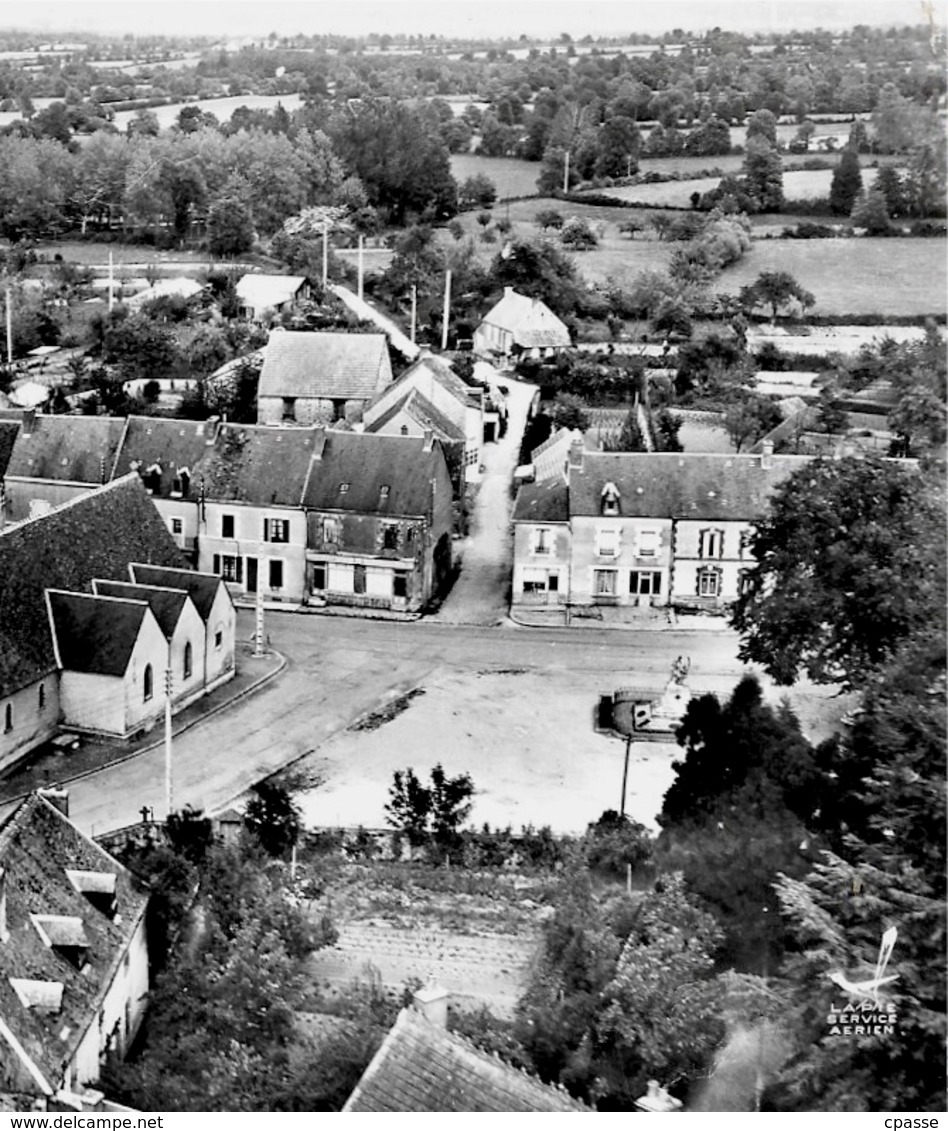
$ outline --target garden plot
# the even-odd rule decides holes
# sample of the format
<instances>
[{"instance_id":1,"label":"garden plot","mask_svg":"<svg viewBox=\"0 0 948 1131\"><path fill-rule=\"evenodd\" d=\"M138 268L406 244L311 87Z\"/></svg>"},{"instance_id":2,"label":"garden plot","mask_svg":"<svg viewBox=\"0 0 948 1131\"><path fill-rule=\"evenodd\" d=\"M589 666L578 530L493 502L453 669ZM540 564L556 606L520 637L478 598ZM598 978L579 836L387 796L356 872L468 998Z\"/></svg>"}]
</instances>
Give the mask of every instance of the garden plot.
<instances>
[{"instance_id":1,"label":"garden plot","mask_svg":"<svg viewBox=\"0 0 948 1131\"><path fill-rule=\"evenodd\" d=\"M912 325L888 325L870 326L848 325L785 328L771 325L764 325L750 328L748 332L748 348L754 352L766 345L771 345L789 353L820 355L831 353L854 354L864 347L888 338L899 343L922 340L925 335L925 328Z\"/></svg>"}]
</instances>

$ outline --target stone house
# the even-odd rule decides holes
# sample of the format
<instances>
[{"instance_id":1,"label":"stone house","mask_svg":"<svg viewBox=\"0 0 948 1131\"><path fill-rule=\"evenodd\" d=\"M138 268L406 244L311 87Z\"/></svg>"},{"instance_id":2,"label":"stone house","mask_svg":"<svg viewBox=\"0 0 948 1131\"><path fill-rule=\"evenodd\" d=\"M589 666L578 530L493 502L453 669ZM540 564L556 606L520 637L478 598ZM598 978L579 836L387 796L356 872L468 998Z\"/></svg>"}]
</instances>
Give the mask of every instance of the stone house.
<instances>
[{"instance_id":1,"label":"stone house","mask_svg":"<svg viewBox=\"0 0 948 1131\"><path fill-rule=\"evenodd\" d=\"M55 804L34 793L0 824L0 1091L24 1094L52 1106L63 1099L63 1093L78 1093L96 1083L107 1056L126 1054L142 1023L150 983L146 931L147 892L142 884L116 860L78 830Z\"/></svg>"},{"instance_id":2,"label":"stone house","mask_svg":"<svg viewBox=\"0 0 948 1131\"><path fill-rule=\"evenodd\" d=\"M473 348L476 353L488 357L496 357L506 362L519 356L548 357L572 344L567 326L541 300L521 295L508 285L502 297L487 313L474 331Z\"/></svg>"},{"instance_id":3,"label":"stone house","mask_svg":"<svg viewBox=\"0 0 948 1131\"><path fill-rule=\"evenodd\" d=\"M272 330L266 349L258 387L258 424L279 425L327 425L339 420L361 422L364 406L392 382L392 373L387 340L385 334L358 334L285 331Z\"/></svg>"}]
</instances>

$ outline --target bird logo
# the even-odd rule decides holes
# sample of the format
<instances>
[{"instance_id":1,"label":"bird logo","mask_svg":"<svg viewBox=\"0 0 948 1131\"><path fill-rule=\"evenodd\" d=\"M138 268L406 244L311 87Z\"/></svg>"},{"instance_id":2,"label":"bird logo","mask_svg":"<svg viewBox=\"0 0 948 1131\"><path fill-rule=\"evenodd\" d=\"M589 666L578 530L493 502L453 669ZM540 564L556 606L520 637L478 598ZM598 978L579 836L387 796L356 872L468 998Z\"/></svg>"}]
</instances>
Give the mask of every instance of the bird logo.
<instances>
[{"instance_id":1,"label":"bird logo","mask_svg":"<svg viewBox=\"0 0 948 1131\"><path fill-rule=\"evenodd\" d=\"M898 933L896 927L891 927L883 934L874 975L872 978L859 981L852 981L846 977L842 971L835 971L828 976L830 980L849 994L852 1000L864 999L873 1001L877 1008L881 1008L879 993L880 988L897 980L898 975L885 976Z\"/></svg>"}]
</instances>

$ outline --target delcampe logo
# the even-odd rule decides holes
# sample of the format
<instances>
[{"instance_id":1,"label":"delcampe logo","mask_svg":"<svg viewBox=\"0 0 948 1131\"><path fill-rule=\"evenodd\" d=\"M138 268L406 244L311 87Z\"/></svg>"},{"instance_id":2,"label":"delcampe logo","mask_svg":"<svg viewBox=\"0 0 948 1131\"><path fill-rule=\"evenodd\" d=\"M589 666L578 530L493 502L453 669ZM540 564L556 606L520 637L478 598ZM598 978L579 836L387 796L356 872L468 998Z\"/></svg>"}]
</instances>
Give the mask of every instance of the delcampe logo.
<instances>
[{"instance_id":1,"label":"delcampe logo","mask_svg":"<svg viewBox=\"0 0 948 1131\"><path fill-rule=\"evenodd\" d=\"M898 980L898 974L885 976L898 935L897 928L891 927L883 933L876 967L872 977L858 980L849 978L841 971L832 972L828 978L837 986L844 990L848 996L843 1006L832 1005L827 1019L831 1035L894 1035L897 1021L896 1005L882 996L882 988Z\"/></svg>"}]
</instances>

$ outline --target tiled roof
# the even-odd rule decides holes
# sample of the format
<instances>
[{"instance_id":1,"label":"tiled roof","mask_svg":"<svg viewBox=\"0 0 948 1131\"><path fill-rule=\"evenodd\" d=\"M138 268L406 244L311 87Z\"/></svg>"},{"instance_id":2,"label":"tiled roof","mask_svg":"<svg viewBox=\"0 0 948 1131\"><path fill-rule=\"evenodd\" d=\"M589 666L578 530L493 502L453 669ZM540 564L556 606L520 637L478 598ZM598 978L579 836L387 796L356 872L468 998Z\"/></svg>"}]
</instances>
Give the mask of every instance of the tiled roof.
<instances>
[{"instance_id":1,"label":"tiled roof","mask_svg":"<svg viewBox=\"0 0 948 1131\"><path fill-rule=\"evenodd\" d=\"M130 573L135 583L145 586L159 586L186 590L203 621L208 622L218 591L224 584L219 576L185 569L176 569L153 565L134 563L130 565Z\"/></svg>"},{"instance_id":2,"label":"tiled roof","mask_svg":"<svg viewBox=\"0 0 948 1131\"><path fill-rule=\"evenodd\" d=\"M772 493L792 472L805 465L810 456L770 456L770 468L764 469L761 456L734 455L655 453L593 453L585 452L582 470L571 468L569 474L569 510L571 516L601 514L603 487L611 482L619 489L620 515L627 517L689 519L751 520L763 514Z\"/></svg>"},{"instance_id":3,"label":"tiled roof","mask_svg":"<svg viewBox=\"0 0 948 1131\"><path fill-rule=\"evenodd\" d=\"M526 348L570 345L569 329L541 300L521 295L510 288L505 288L505 294L484 317L483 323L497 326L511 333L516 343Z\"/></svg>"},{"instance_id":4,"label":"tiled roof","mask_svg":"<svg viewBox=\"0 0 948 1131\"><path fill-rule=\"evenodd\" d=\"M403 1010L344 1107L343 1112L579 1112L590 1110L562 1090L546 1084L486 1053L430 1021L413 1008Z\"/></svg>"},{"instance_id":5,"label":"tiled roof","mask_svg":"<svg viewBox=\"0 0 948 1131\"><path fill-rule=\"evenodd\" d=\"M319 430L296 428L279 428L251 425L225 425L220 428L215 444L207 450L196 470L207 499L213 501L239 501L260 506L276 505L299 506Z\"/></svg>"},{"instance_id":6,"label":"tiled roof","mask_svg":"<svg viewBox=\"0 0 948 1131\"><path fill-rule=\"evenodd\" d=\"M52 1089L60 1084L65 1064L71 1061L89 1026L97 1024L102 1000L116 967L144 913L147 897L142 887L125 868L86 837L50 803L35 794L23 802L0 827L0 867L4 871L8 936L0 947L0 1016ZM81 919L88 946L86 969L82 973L44 943L29 916L55 915ZM113 919L99 909L69 881L67 870L115 874L116 914ZM10 983L10 978L63 985L61 1009L55 1013L25 1007ZM4 1045L0 1057L5 1063L14 1054Z\"/></svg>"},{"instance_id":7,"label":"tiled roof","mask_svg":"<svg viewBox=\"0 0 948 1131\"><path fill-rule=\"evenodd\" d=\"M380 433L384 427L400 414L405 414L423 428L430 428L438 439L447 442L463 442L465 438L464 430L456 425L416 389L412 388L402 397L389 406L382 414L366 424L366 432Z\"/></svg>"},{"instance_id":8,"label":"tiled roof","mask_svg":"<svg viewBox=\"0 0 948 1131\"><path fill-rule=\"evenodd\" d=\"M126 424L125 419L93 416L77 416L37 415L30 424L25 420L17 439L7 471L8 476L75 482L93 485L101 484L110 480L114 461Z\"/></svg>"},{"instance_id":9,"label":"tiled roof","mask_svg":"<svg viewBox=\"0 0 948 1131\"><path fill-rule=\"evenodd\" d=\"M279 330L270 333L258 387L258 397L370 399L386 385L391 377L387 340L384 334L359 334L300 332Z\"/></svg>"},{"instance_id":10,"label":"tiled roof","mask_svg":"<svg viewBox=\"0 0 948 1131\"><path fill-rule=\"evenodd\" d=\"M0 695L7 695L56 670L44 592L48 588L88 592L93 577L127 579L129 562L139 561L179 567L184 565L179 551L137 476L128 476L83 495L45 515L7 528L0 533Z\"/></svg>"},{"instance_id":11,"label":"tiled roof","mask_svg":"<svg viewBox=\"0 0 948 1131\"><path fill-rule=\"evenodd\" d=\"M98 596L123 598L129 600L146 602L154 614L166 638L170 640L175 631L182 612L188 599L188 593L182 589L133 584L129 582L97 579L93 582L93 590Z\"/></svg>"},{"instance_id":12,"label":"tiled roof","mask_svg":"<svg viewBox=\"0 0 948 1131\"><path fill-rule=\"evenodd\" d=\"M563 478L550 478L541 482L523 485L517 495L512 521L529 523L546 522L567 522L569 517L568 508L569 490Z\"/></svg>"},{"instance_id":13,"label":"tiled roof","mask_svg":"<svg viewBox=\"0 0 948 1131\"><path fill-rule=\"evenodd\" d=\"M265 274L246 274L236 284L236 295L242 303L257 310L278 306L292 300L306 281L306 277Z\"/></svg>"},{"instance_id":14,"label":"tiled roof","mask_svg":"<svg viewBox=\"0 0 948 1131\"><path fill-rule=\"evenodd\" d=\"M415 516L425 515L431 510L432 491L431 482L444 458L437 440L426 453L424 438L400 437L328 431L320 458L314 461L303 503L308 509L353 512L368 514ZM383 499L383 486L388 488Z\"/></svg>"},{"instance_id":15,"label":"tiled roof","mask_svg":"<svg viewBox=\"0 0 948 1131\"><path fill-rule=\"evenodd\" d=\"M128 418L127 427L113 464L113 475L123 475L136 470L140 475L153 471L147 482L153 495L165 498L170 496L176 475L181 470L187 470L191 476L191 497L195 496L194 483L194 467L208 449L208 440L213 441L215 427L213 423L133 416Z\"/></svg>"},{"instance_id":16,"label":"tiled roof","mask_svg":"<svg viewBox=\"0 0 948 1131\"><path fill-rule=\"evenodd\" d=\"M111 676L122 676L126 672L143 622L148 612L148 605L144 602L56 590L47 590L58 653L64 670Z\"/></svg>"},{"instance_id":17,"label":"tiled roof","mask_svg":"<svg viewBox=\"0 0 948 1131\"><path fill-rule=\"evenodd\" d=\"M15 421L0 420L0 481L6 473L20 427L19 423Z\"/></svg>"}]
</instances>

